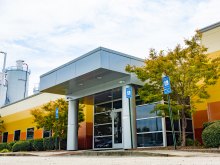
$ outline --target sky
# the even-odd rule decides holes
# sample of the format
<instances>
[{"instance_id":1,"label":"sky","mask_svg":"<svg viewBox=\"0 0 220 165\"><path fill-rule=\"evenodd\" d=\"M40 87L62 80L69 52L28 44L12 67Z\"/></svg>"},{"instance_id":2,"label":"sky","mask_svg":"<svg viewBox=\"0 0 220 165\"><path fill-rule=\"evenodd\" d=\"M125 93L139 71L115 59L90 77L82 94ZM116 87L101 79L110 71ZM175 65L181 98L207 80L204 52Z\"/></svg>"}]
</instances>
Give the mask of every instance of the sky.
<instances>
[{"instance_id":1,"label":"sky","mask_svg":"<svg viewBox=\"0 0 220 165\"><path fill-rule=\"evenodd\" d=\"M145 59L148 57L149 49L154 48L157 50L165 50L174 48L177 43L183 44L184 38L189 38L194 34L195 30L200 29L220 21L220 12L219 8L220 4L220 0L0 0L0 51L7 52L7 60L6 67L15 66L15 60L24 60L28 65L31 71L29 86L29 94L32 94L33 87L39 83L39 76L100 46L118 51ZM0 53L0 68L2 68L3 60L3 55Z\"/></svg>"}]
</instances>

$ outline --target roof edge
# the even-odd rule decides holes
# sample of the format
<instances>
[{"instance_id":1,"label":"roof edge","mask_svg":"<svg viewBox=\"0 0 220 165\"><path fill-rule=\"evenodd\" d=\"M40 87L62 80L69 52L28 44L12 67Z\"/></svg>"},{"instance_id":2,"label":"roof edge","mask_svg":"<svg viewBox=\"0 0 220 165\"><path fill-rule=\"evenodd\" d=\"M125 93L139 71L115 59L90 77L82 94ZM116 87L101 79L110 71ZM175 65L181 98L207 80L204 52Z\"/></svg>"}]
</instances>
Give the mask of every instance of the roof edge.
<instances>
[{"instance_id":1,"label":"roof edge","mask_svg":"<svg viewBox=\"0 0 220 165\"><path fill-rule=\"evenodd\" d=\"M206 27L205 27L201 29L198 30L203 33L204 32L211 30L217 27L220 27L220 22L216 22L218 23L215 23Z\"/></svg>"},{"instance_id":2,"label":"roof edge","mask_svg":"<svg viewBox=\"0 0 220 165\"><path fill-rule=\"evenodd\" d=\"M58 70L74 62L84 58L98 51L102 51L100 50L106 51L112 53L113 53L126 57L140 61L144 62L144 59L139 58L134 56L123 53L110 49L102 47L99 47L95 49L90 51L85 54L78 57L66 63L51 70L41 75L40 78L45 76Z\"/></svg>"}]
</instances>

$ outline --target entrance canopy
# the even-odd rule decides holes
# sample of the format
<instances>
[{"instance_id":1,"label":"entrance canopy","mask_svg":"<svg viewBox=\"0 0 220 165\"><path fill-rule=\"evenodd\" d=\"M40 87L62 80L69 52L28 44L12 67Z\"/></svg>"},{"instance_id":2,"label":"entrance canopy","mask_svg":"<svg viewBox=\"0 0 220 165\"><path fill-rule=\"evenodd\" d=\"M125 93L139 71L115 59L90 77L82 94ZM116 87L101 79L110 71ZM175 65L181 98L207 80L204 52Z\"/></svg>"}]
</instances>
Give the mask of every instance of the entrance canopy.
<instances>
[{"instance_id":1,"label":"entrance canopy","mask_svg":"<svg viewBox=\"0 0 220 165\"><path fill-rule=\"evenodd\" d=\"M104 90L109 89L128 84L136 84L140 85L142 84L134 75L129 73L125 71L125 68L128 64L137 66L141 66L144 64L144 60L139 58L128 55L108 49L100 47L83 55L67 63L44 74L40 78L40 91L43 92L59 94L72 96L75 98L79 98L87 95L96 93Z\"/></svg>"}]
</instances>

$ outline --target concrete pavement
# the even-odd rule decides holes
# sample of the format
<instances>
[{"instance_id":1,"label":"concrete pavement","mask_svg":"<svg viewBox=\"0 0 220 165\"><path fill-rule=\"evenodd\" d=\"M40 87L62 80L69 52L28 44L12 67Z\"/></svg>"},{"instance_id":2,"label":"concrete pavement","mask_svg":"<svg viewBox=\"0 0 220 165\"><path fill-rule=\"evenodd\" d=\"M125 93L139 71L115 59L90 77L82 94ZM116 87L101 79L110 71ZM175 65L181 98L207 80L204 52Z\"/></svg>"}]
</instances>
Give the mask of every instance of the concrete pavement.
<instances>
[{"instance_id":1,"label":"concrete pavement","mask_svg":"<svg viewBox=\"0 0 220 165\"><path fill-rule=\"evenodd\" d=\"M88 150L84 150L82 151L54 151L28 152L16 152L4 153L0 153L0 156L33 156L46 157L50 157L57 156L55 157L62 156L125 156L152 157L152 156L155 157L220 157L220 153L215 153L197 152L177 150L112 150L96 151Z\"/></svg>"}]
</instances>

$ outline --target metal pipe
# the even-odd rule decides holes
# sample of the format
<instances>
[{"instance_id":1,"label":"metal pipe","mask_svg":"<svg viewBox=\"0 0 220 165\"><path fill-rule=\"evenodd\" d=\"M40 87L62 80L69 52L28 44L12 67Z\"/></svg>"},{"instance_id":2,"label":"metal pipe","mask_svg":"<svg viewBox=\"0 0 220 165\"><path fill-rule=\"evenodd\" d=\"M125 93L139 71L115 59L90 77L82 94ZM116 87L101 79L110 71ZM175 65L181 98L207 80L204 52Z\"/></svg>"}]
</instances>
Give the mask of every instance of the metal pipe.
<instances>
[{"instance_id":1,"label":"metal pipe","mask_svg":"<svg viewBox=\"0 0 220 165\"><path fill-rule=\"evenodd\" d=\"M6 60L7 53L2 51L0 51L0 53L4 54L4 59L2 72L4 73L5 72Z\"/></svg>"},{"instance_id":2,"label":"metal pipe","mask_svg":"<svg viewBox=\"0 0 220 165\"><path fill-rule=\"evenodd\" d=\"M24 66L25 64L27 68L26 72L25 83L24 96L25 99L26 93L27 80L28 68L28 64L24 63L23 64Z\"/></svg>"}]
</instances>

